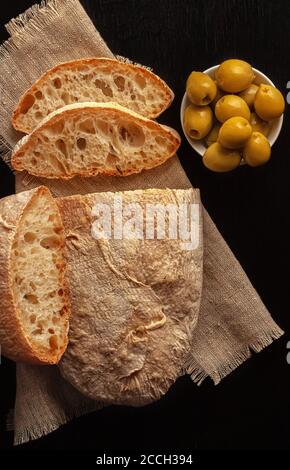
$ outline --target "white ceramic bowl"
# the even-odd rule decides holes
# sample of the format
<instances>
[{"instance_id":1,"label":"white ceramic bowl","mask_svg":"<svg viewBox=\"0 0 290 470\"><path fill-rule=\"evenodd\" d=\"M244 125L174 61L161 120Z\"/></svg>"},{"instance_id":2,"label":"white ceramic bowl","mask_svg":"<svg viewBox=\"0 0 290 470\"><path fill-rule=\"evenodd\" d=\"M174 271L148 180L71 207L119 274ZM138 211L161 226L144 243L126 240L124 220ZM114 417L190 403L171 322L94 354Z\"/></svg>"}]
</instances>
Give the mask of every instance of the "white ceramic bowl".
<instances>
[{"instance_id":1,"label":"white ceramic bowl","mask_svg":"<svg viewBox=\"0 0 290 470\"><path fill-rule=\"evenodd\" d=\"M183 132L187 140L192 147L199 155L203 156L206 149L205 145L203 140L199 141L194 140L189 138L185 132L183 124L184 116L184 112L186 108L190 103L186 93L185 93L182 100L180 111L180 116ZM271 146L274 144L281 130L282 125L283 121L283 115L280 117L275 119L271 122L271 126L270 131L267 137L269 141ZM265 75L257 69L253 68L256 77L255 82L256 84L265 83L270 85L275 86L271 80ZM216 65L204 71L207 74L214 79L215 72L220 65Z\"/></svg>"}]
</instances>

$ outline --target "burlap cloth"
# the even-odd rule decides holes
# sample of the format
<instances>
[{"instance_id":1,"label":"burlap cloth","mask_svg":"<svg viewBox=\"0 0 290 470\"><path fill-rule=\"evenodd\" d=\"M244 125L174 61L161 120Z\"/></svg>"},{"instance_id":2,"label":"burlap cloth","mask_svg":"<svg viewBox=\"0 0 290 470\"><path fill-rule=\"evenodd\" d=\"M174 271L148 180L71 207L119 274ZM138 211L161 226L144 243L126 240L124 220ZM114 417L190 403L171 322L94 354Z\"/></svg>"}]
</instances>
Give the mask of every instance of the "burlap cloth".
<instances>
[{"instance_id":1,"label":"burlap cloth","mask_svg":"<svg viewBox=\"0 0 290 470\"><path fill-rule=\"evenodd\" d=\"M284 333L273 320L239 264L204 209L204 274L202 299L198 323L193 335L191 354L184 369L198 384L208 375L216 384L249 357L252 351L258 352ZM70 59L94 56L114 57L88 17L78 0L51 0L31 8L6 26L11 37L0 49L0 85L1 89L0 128L2 139L2 156L9 165L9 152L20 136L11 128L11 114L20 96L44 71L58 63ZM56 367L40 367L18 364L17 369L17 388L14 418L15 444L22 443L49 433L76 416L99 408L103 405L87 399L62 379ZM111 190L121 190L149 188L187 188L191 186L176 156L159 168L134 176L123 178L98 177L89 179L76 178L66 183L32 178L22 173L16 175L16 192L29 189L40 184L46 184L56 196Z\"/></svg>"}]
</instances>

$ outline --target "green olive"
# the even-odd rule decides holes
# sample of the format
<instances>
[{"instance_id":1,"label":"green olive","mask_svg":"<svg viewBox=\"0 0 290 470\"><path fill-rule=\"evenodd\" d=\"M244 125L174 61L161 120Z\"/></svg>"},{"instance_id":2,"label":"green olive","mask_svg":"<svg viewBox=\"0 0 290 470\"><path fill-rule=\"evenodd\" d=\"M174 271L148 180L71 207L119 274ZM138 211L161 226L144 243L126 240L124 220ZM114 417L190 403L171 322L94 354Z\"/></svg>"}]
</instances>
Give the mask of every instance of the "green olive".
<instances>
[{"instance_id":1,"label":"green olive","mask_svg":"<svg viewBox=\"0 0 290 470\"><path fill-rule=\"evenodd\" d=\"M255 111L262 120L268 121L281 116L283 114L285 107L285 102L283 96L279 90L273 86L269 85L261 84L256 94L254 102Z\"/></svg>"},{"instance_id":2,"label":"green olive","mask_svg":"<svg viewBox=\"0 0 290 470\"><path fill-rule=\"evenodd\" d=\"M211 170L217 172L225 172L230 171L236 168L240 165L241 157L238 151L234 150L230 150L223 147L220 143L217 142L212 144L205 152L203 156L203 162L206 167Z\"/></svg>"},{"instance_id":3,"label":"green olive","mask_svg":"<svg viewBox=\"0 0 290 470\"><path fill-rule=\"evenodd\" d=\"M262 133L258 132L253 132L249 140L247 141L243 150L243 157L247 164L253 167L259 166L264 164L269 161L271 154L271 148L270 144L268 140Z\"/></svg>"},{"instance_id":4,"label":"green olive","mask_svg":"<svg viewBox=\"0 0 290 470\"><path fill-rule=\"evenodd\" d=\"M184 128L186 133L191 139L195 140L199 140L204 138L208 134L212 127L213 123L213 112L209 106L203 106L189 105L186 109L184 115Z\"/></svg>"},{"instance_id":5,"label":"green olive","mask_svg":"<svg viewBox=\"0 0 290 470\"><path fill-rule=\"evenodd\" d=\"M269 122L262 120L255 112L251 113L250 122L253 132L256 131L261 133L265 135L266 136L268 136L270 129L271 126Z\"/></svg>"},{"instance_id":6,"label":"green olive","mask_svg":"<svg viewBox=\"0 0 290 470\"><path fill-rule=\"evenodd\" d=\"M219 100L221 98L225 95L225 92L217 87L217 92L215 97L211 103L210 104L213 110L214 108L215 110L215 106L216 104ZM216 80L214 80L214 81L217 86Z\"/></svg>"},{"instance_id":7,"label":"green olive","mask_svg":"<svg viewBox=\"0 0 290 470\"><path fill-rule=\"evenodd\" d=\"M213 127L209 133L206 137L205 140L206 146L208 147L213 143L217 141L219 132L221 125L220 123L216 123Z\"/></svg>"},{"instance_id":8,"label":"green olive","mask_svg":"<svg viewBox=\"0 0 290 470\"><path fill-rule=\"evenodd\" d=\"M186 87L187 96L192 103L196 105L203 106L208 105L215 97L217 92L217 88L215 83L206 73L192 71L187 80Z\"/></svg>"},{"instance_id":9,"label":"green olive","mask_svg":"<svg viewBox=\"0 0 290 470\"><path fill-rule=\"evenodd\" d=\"M223 62L218 68L216 72L216 78L218 87L227 92L232 93L237 93L248 88L254 79L255 78L253 70L250 64L242 60L235 59L231 59Z\"/></svg>"},{"instance_id":10,"label":"green olive","mask_svg":"<svg viewBox=\"0 0 290 470\"><path fill-rule=\"evenodd\" d=\"M259 88L258 85L252 83L248 88L243 91L239 93L239 95L247 104L250 109L253 109L254 107L254 102L256 94Z\"/></svg>"},{"instance_id":11,"label":"green olive","mask_svg":"<svg viewBox=\"0 0 290 470\"><path fill-rule=\"evenodd\" d=\"M219 121L223 123L228 119L235 116L239 116L243 117L248 120L250 119L250 111L248 106L243 99L236 95L225 95L218 101L215 107L215 113L216 117Z\"/></svg>"},{"instance_id":12,"label":"green olive","mask_svg":"<svg viewBox=\"0 0 290 470\"><path fill-rule=\"evenodd\" d=\"M252 129L250 124L245 118L236 116L229 119L223 124L219 132L218 138L218 142L223 146L230 149L238 149L242 147L250 137L252 133Z\"/></svg>"}]
</instances>

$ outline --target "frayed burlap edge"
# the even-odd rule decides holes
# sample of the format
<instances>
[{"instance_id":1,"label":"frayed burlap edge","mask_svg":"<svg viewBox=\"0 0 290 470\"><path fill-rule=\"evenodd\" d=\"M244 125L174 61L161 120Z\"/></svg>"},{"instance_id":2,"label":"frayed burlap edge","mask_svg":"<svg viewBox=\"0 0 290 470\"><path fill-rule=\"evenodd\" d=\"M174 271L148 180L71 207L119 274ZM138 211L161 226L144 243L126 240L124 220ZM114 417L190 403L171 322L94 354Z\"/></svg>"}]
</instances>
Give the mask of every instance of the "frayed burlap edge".
<instances>
[{"instance_id":1,"label":"frayed burlap edge","mask_svg":"<svg viewBox=\"0 0 290 470\"><path fill-rule=\"evenodd\" d=\"M40 4L36 4L29 8L23 13L6 24L5 27L11 37L2 44L0 48L0 59L11 53L16 49L21 48L23 39L23 33L28 34L37 39L37 32L43 27L50 24L51 20L56 16L60 15L61 6L65 3L65 0L43 0Z\"/></svg>"},{"instance_id":2,"label":"frayed burlap edge","mask_svg":"<svg viewBox=\"0 0 290 470\"><path fill-rule=\"evenodd\" d=\"M11 163L11 159L12 149L10 145L6 142L4 138L0 135L0 156L4 162L5 163L9 166L9 167L13 172L13 169Z\"/></svg>"},{"instance_id":3,"label":"frayed burlap edge","mask_svg":"<svg viewBox=\"0 0 290 470\"><path fill-rule=\"evenodd\" d=\"M23 444L31 440L35 440L40 438L58 429L72 420L90 413L101 410L105 406L99 403L95 406L89 405L85 405L75 410L70 413L64 413L63 416L58 415L57 419L54 421L52 420L48 422L42 423L41 426L34 424L30 427L20 432L15 429L14 440L14 445L18 445ZM11 413L14 419L14 410L11 410ZM10 430L11 432L11 425Z\"/></svg>"},{"instance_id":4,"label":"frayed burlap edge","mask_svg":"<svg viewBox=\"0 0 290 470\"><path fill-rule=\"evenodd\" d=\"M193 356L189 355L184 367L184 373L190 375L191 379L198 385L201 385L206 378L211 378L216 386L221 380L240 366L244 362L253 356L253 353L258 353L271 344L275 340L280 338L285 333L273 321L273 327L271 331L263 331L259 337L253 342L249 341L249 343L243 347L240 351L236 351L234 355L229 356L228 361L219 367L212 371L205 371Z\"/></svg>"}]
</instances>

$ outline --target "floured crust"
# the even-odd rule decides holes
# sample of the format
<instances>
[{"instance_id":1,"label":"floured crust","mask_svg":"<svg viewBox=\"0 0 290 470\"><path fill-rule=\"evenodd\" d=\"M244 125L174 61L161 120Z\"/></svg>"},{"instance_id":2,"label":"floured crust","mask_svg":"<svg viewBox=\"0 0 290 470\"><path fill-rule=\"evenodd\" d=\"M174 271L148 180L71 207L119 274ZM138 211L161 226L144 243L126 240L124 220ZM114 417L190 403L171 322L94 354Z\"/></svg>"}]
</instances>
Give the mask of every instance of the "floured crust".
<instances>
[{"instance_id":1,"label":"floured crust","mask_svg":"<svg viewBox=\"0 0 290 470\"><path fill-rule=\"evenodd\" d=\"M14 255L15 249L18 249L17 241L19 238L18 230L22 220L26 215L37 199L43 194L49 197L56 210L58 210L48 189L44 187L38 187L38 188L7 197L0 201L0 335L1 353L14 361L27 362L34 364L57 364L67 345L68 320L70 312L68 286L66 280L62 276L62 302L64 306L62 312L61 322L63 326L63 343L61 347L55 348L55 344L49 349L36 344L33 336L29 336L27 329L27 322L23 321L23 313L20 309L21 302L16 298L17 292L16 286L19 275L19 269L16 268L21 264L21 259L15 266ZM66 267L64 257L58 266L59 272L64 273ZM64 229L60 224L61 222L59 218L58 225L59 229ZM36 283L36 272L33 281ZM62 243L65 241L62 235Z\"/></svg>"},{"instance_id":2,"label":"floured crust","mask_svg":"<svg viewBox=\"0 0 290 470\"><path fill-rule=\"evenodd\" d=\"M114 176L125 176L158 166L176 153L181 141L179 134L173 129L146 118L115 103L92 103L88 102L68 105L52 113L44 119L32 133L19 141L15 147L12 156L12 167L18 171L26 170L32 175L48 178L56 178L69 179L75 176L89 177L99 174Z\"/></svg>"},{"instance_id":3,"label":"floured crust","mask_svg":"<svg viewBox=\"0 0 290 470\"><path fill-rule=\"evenodd\" d=\"M90 101L101 102L114 101L149 118L155 118L171 105L174 95L172 91L163 80L153 73L143 67L107 58L86 58L62 63L54 67L42 75L22 96L13 114L12 121L14 128L25 133L31 133L42 119L55 110L65 105L77 102L86 102Z\"/></svg>"},{"instance_id":4,"label":"floured crust","mask_svg":"<svg viewBox=\"0 0 290 470\"><path fill-rule=\"evenodd\" d=\"M162 239L156 240L97 240L92 237L92 209L96 203L113 206L115 196L122 197L122 204L138 204L144 209L146 204L164 204L199 203L199 193L193 190L152 190L117 193L101 193L84 196L74 196L58 199L58 204L64 221L68 264L68 274L71 286L72 314L70 324L69 345L59 365L62 375L83 394L93 399L113 404L140 406L159 399L169 388L180 374L190 346L191 333L197 322L201 292L202 272L202 252L201 225L199 249L193 250L182 250L179 240Z\"/></svg>"}]
</instances>

